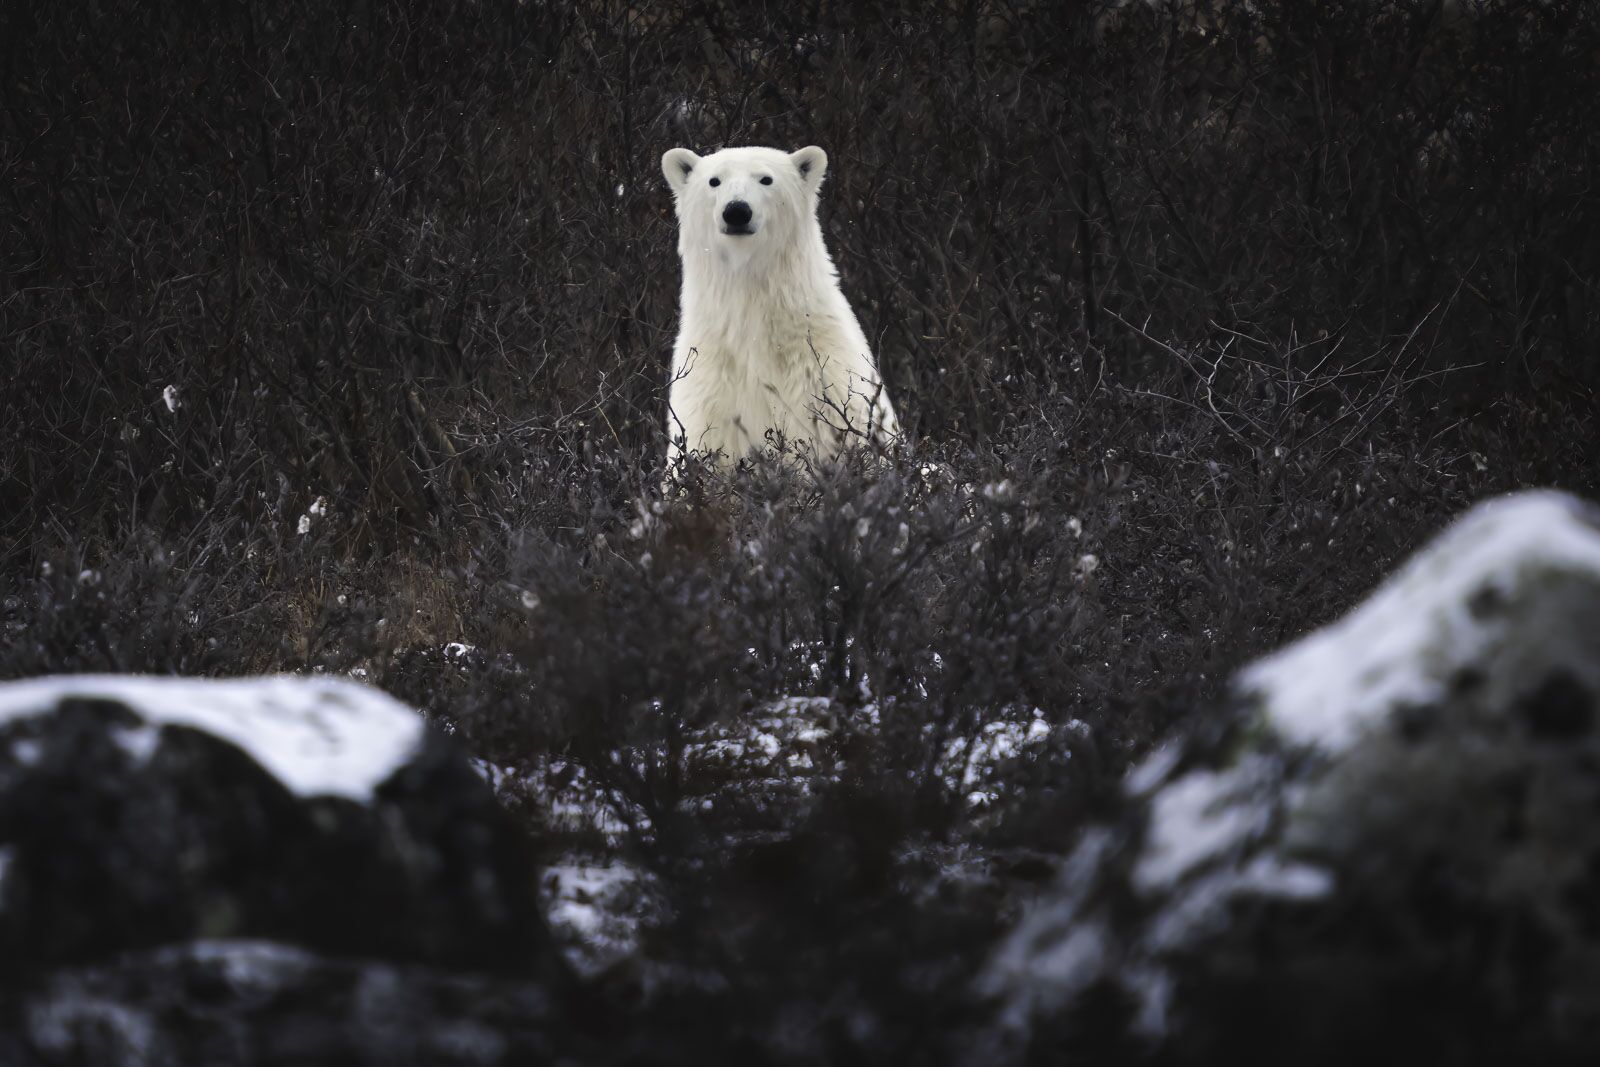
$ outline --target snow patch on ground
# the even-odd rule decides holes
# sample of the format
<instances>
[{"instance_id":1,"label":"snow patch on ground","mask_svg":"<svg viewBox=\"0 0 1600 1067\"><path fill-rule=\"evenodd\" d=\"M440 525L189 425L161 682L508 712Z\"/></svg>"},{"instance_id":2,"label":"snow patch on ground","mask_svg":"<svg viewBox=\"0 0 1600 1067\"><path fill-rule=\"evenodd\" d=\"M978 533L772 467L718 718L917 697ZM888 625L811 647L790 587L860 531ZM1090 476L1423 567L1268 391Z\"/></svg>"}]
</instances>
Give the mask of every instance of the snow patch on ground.
<instances>
[{"instance_id":1,"label":"snow patch on ground","mask_svg":"<svg viewBox=\"0 0 1600 1067\"><path fill-rule=\"evenodd\" d=\"M758 774L806 777L834 766L822 750L835 733L841 718L850 713L827 698L790 696L770 701L739 720L702 731L684 746L682 762L685 771L697 777L734 778Z\"/></svg>"},{"instance_id":2,"label":"snow patch on ground","mask_svg":"<svg viewBox=\"0 0 1600 1067\"><path fill-rule=\"evenodd\" d=\"M50 1000L31 1006L27 1012L29 1033L40 1051L53 1055L64 1055L77 1050L79 1034L94 1033L96 1040L95 1047L108 1056L106 1061L138 1067L173 1062L170 1051L160 1039L157 1025L150 1015L103 997L81 995Z\"/></svg>"},{"instance_id":3,"label":"snow patch on ground","mask_svg":"<svg viewBox=\"0 0 1600 1067\"><path fill-rule=\"evenodd\" d=\"M1001 711L1003 717L981 724L974 735L954 737L947 743L938 771L948 788L964 795L969 807L983 807L997 800L999 794L988 787L999 771L1007 762L1039 754L1050 739L1063 729L1082 736L1088 732L1088 726L1077 719L1057 728L1046 720L1042 709L1033 708L1026 719L1021 717L1021 709Z\"/></svg>"},{"instance_id":4,"label":"snow patch on ground","mask_svg":"<svg viewBox=\"0 0 1600 1067\"><path fill-rule=\"evenodd\" d=\"M547 867L541 881L541 893L547 920L558 941L563 942L569 962L579 973L590 977L638 954L640 950L640 932L645 921L659 910L651 882L644 873L621 861L585 863L573 862Z\"/></svg>"},{"instance_id":5,"label":"snow patch on ground","mask_svg":"<svg viewBox=\"0 0 1600 1067\"><path fill-rule=\"evenodd\" d=\"M363 802L414 754L425 735L421 715L378 690L339 679L283 676L223 680L120 675L73 675L0 683L0 725L49 713L65 699L108 701L126 707L154 727L176 726L197 729L238 746L290 790L304 796L333 795ZM155 742L149 731L123 729L118 738L136 758L148 758Z\"/></svg>"},{"instance_id":6,"label":"snow patch on ground","mask_svg":"<svg viewBox=\"0 0 1600 1067\"><path fill-rule=\"evenodd\" d=\"M577 763L565 759L540 757L524 767L508 767L477 758L470 759L470 764L505 804L514 808L530 799L534 803L546 829L555 835L598 839L610 844L617 844L630 831L629 823L619 816L605 790ZM637 828L647 830L650 822L642 811L633 806L628 812Z\"/></svg>"},{"instance_id":7,"label":"snow patch on ground","mask_svg":"<svg viewBox=\"0 0 1600 1067\"><path fill-rule=\"evenodd\" d=\"M266 940L244 938L200 940L151 949L150 960L163 964L197 964L211 967L235 993L254 994L269 994L296 980L317 965L318 957L313 953L297 946Z\"/></svg>"},{"instance_id":8,"label":"snow patch on ground","mask_svg":"<svg viewBox=\"0 0 1600 1067\"><path fill-rule=\"evenodd\" d=\"M283 982L285 976L308 970L314 965L316 957L306 950L282 943L258 940L239 939L197 941L176 949L183 957L197 962L219 964L225 979L237 989L267 990L275 988Z\"/></svg>"}]
</instances>

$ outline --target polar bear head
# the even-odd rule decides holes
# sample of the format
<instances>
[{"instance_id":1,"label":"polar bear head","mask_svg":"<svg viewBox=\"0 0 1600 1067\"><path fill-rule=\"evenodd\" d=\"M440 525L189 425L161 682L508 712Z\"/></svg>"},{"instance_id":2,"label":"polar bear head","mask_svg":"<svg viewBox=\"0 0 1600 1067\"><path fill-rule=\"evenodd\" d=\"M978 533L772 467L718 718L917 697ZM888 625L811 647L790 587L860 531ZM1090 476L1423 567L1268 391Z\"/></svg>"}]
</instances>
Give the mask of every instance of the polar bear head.
<instances>
[{"instance_id":1,"label":"polar bear head","mask_svg":"<svg viewBox=\"0 0 1600 1067\"><path fill-rule=\"evenodd\" d=\"M704 253L710 261L733 269L806 244L808 227L820 236L816 221L817 194L827 165L827 155L820 147L810 146L791 153L764 147L728 148L703 157L686 148L671 148L662 158L662 170L673 191L680 228L679 251L686 261Z\"/></svg>"}]
</instances>

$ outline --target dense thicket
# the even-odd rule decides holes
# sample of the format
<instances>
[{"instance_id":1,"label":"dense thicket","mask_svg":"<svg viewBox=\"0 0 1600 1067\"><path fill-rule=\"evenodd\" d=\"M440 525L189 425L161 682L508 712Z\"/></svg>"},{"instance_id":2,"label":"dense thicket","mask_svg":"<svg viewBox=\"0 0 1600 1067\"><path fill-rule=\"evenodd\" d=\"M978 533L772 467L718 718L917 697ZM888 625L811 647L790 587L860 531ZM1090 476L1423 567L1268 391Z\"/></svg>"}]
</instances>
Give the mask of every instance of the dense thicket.
<instances>
[{"instance_id":1,"label":"dense thicket","mask_svg":"<svg viewBox=\"0 0 1600 1067\"><path fill-rule=\"evenodd\" d=\"M1335 370L1364 369L1369 377L1471 365L1432 397L1594 388L1597 311L1595 11L1587 4L1185 4L1181 13L1062 4L834 5L780 4L245 4L224 6L18 5L4 14L4 163L5 533L31 539L48 517L84 534L218 511L279 519L321 493L368 518L422 524L473 499L468 487L531 442L578 424L616 448L654 444L675 293L670 210L655 162L665 146L821 142L834 156L824 210L840 268L914 430L933 440L976 440L1060 391L1084 398L1103 372L1132 387L1187 360L1187 384L1218 361L1224 402L1274 389L1302 406L1336 407L1360 377L1313 389ZM1270 444L1271 429L1238 420L1250 446Z\"/></svg>"},{"instance_id":2,"label":"dense thicket","mask_svg":"<svg viewBox=\"0 0 1600 1067\"><path fill-rule=\"evenodd\" d=\"M1586 2L1003 3L284 3L214 5L10 4L0 14L0 676L99 669L199 672L353 668L430 709L487 759L525 769L557 755L599 782L635 826L618 847L658 875L669 905L651 951L689 977L636 1006L640 1047L703 1057L708 1036L748 1055L833 1062L941 1051L970 1006L965 981L998 928L1136 752L1213 701L1233 664L1338 611L1448 514L1485 493L1536 483L1596 490L1600 248L1600 11ZM823 228L917 450L884 466L854 461L806 480L774 466L699 481L686 500L658 502L666 364L677 310L673 220L657 161L666 147L809 143L830 152ZM795 799L752 789L711 810L680 756L688 740L784 695L832 697L837 766ZM992 788L999 799L976 821L934 770L953 742L1035 707L1060 731ZM446 664L432 651L448 640L477 649ZM948 466L944 482L915 473L928 457Z\"/></svg>"}]
</instances>

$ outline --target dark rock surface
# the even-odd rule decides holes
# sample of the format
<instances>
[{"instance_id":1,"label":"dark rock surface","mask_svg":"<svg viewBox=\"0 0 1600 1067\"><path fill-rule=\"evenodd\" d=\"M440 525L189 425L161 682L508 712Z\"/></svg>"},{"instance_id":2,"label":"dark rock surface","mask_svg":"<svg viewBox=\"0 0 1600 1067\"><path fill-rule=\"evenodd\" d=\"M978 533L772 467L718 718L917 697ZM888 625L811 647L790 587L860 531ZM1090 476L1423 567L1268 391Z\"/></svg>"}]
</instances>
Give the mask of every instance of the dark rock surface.
<instances>
[{"instance_id":1,"label":"dark rock surface","mask_svg":"<svg viewBox=\"0 0 1600 1067\"><path fill-rule=\"evenodd\" d=\"M1488 502L1467 514L1346 617L1243 671L1235 681L1236 711L1224 728L1161 749L1129 777L1124 818L1088 832L1050 889L994 954L979 984L1005 1020L981 1045L985 1059L1033 1058L1050 1051L1176 1063L1350 1063L1358 1057L1428 1063L1591 1062L1600 1037L1600 512L1556 493L1529 493Z\"/></svg>"},{"instance_id":2,"label":"dark rock surface","mask_svg":"<svg viewBox=\"0 0 1600 1067\"><path fill-rule=\"evenodd\" d=\"M376 1067L542 1063L552 1061L555 1040L565 1041L571 1026L546 983L537 980L371 960L331 957L275 942L201 941L122 955L100 963L60 968L39 976L26 991L10 999L0 1038L0 1063L10 1067L75 1064L154 1067L189 1063L231 1067L280 1064Z\"/></svg>"}]
</instances>

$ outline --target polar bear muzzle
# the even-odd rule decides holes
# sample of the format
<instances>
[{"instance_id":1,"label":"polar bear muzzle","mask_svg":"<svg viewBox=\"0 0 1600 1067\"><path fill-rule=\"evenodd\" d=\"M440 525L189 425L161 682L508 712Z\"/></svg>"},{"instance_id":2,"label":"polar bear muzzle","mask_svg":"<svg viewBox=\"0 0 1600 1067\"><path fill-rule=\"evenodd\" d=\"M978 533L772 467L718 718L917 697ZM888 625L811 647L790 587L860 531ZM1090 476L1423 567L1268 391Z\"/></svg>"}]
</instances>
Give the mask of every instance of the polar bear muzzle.
<instances>
[{"instance_id":1,"label":"polar bear muzzle","mask_svg":"<svg viewBox=\"0 0 1600 1067\"><path fill-rule=\"evenodd\" d=\"M742 200L732 200L723 208L722 215L725 234L733 236L746 236L751 235L755 232L750 226L753 216L753 212L749 204Z\"/></svg>"}]
</instances>

